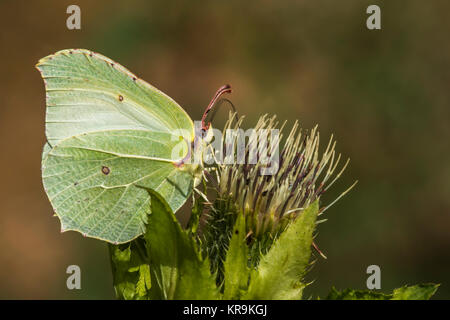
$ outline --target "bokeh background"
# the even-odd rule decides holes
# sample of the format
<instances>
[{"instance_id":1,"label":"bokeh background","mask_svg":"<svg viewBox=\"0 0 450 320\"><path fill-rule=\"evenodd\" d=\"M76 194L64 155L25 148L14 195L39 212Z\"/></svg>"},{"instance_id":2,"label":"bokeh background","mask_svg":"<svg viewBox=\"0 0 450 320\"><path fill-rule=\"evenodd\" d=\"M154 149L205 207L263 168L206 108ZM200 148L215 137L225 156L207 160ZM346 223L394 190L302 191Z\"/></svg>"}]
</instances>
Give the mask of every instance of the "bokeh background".
<instances>
[{"instance_id":1,"label":"bokeh background","mask_svg":"<svg viewBox=\"0 0 450 320\"><path fill-rule=\"evenodd\" d=\"M64 48L87 48L101 53L119 62L178 101L194 119L199 119L213 92L224 83L231 83L235 91L230 97L240 113L246 115L249 127L263 113L276 113L282 121L299 119L304 128L310 128L317 123L324 138L334 133L338 141L337 149L352 161L344 176L322 200L330 201L355 180L359 180L357 187L325 214L329 221L320 226L317 242L329 260L318 259L309 279L315 281L307 290L313 296L326 294L331 286L365 289L367 265L380 265L382 291L389 291L398 286L426 282L442 283L436 298L450 298L450 144L450 44L448 40L450 5L449 1L378 1L374 0L269 1L48 1L2 0L0 4L0 169L0 299L110 299L114 297L107 248L104 243L84 238L72 232L61 234L58 220L52 216L52 210L41 185L40 160L44 137L45 96L43 82L34 66L40 58ZM82 290L69 291L66 287L66 266L78 264L82 271ZM366 7L371 4L381 5L382 30L371 31L366 28ZM82 30L66 29L66 7L74 3L81 7Z\"/></svg>"}]
</instances>

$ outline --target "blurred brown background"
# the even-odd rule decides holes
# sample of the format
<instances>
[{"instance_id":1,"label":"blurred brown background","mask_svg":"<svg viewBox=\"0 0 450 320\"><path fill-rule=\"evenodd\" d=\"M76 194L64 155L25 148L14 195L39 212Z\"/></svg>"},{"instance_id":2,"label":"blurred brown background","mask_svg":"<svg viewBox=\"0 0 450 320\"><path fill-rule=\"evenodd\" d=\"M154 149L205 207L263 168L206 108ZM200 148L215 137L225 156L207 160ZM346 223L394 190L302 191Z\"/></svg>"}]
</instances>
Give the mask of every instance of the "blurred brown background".
<instances>
[{"instance_id":1,"label":"blurred brown background","mask_svg":"<svg viewBox=\"0 0 450 320\"><path fill-rule=\"evenodd\" d=\"M283 120L299 119L304 128L310 128L318 122L323 138L333 133L338 141L337 150L351 158L351 163L343 178L323 199L329 201L357 178L360 182L351 193L327 212L328 222L320 226L317 242L328 256L328 260L318 260L309 279L315 281L308 290L309 294L324 296L331 286L365 288L367 265L376 264L381 267L383 292L405 284L432 282L442 283L436 298L450 298L450 152L448 139L450 135L450 44L448 40L450 5L448 1L300 1L94 1L4 1L0 2L0 169L0 298L38 298L75 299L114 298L106 245L72 232L61 234L58 220L52 217L52 210L41 185L40 160L44 137L45 96L43 82L34 66L40 58L64 48L87 48L101 53L119 62L178 101L194 119L199 119L213 92L224 83L233 84L234 92L231 97L239 112L248 116L248 126L262 113L275 113ZM365 27L366 7L371 4L380 4L382 15L382 31L370 31ZM66 290L66 266L78 264L82 271L82 291ZM71 4L80 5L82 14L82 29L71 31L66 28L66 7Z\"/></svg>"}]
</instances>

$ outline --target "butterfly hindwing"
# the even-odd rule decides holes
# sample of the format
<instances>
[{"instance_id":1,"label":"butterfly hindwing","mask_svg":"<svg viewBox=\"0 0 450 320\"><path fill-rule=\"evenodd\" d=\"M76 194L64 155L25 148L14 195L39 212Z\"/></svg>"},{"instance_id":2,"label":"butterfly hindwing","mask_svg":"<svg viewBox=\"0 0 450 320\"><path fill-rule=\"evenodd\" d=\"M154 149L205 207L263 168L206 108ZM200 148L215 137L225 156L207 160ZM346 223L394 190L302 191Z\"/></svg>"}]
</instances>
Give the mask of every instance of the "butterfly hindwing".
<instances>
[{"instance_id":1,"label":"butterfly hindwing","mask_svg":"<svg viewBox=\"0 0 450 320\"><path fill-rule=\"evenodd\" d=\"M105 57L86 50L65 50L41 60L38 66L46 83L47 101L46 130L48 142L43 149L42 174L44 187L56 214L60 218L63 230L76 230L88 236L114 243L122 243L132 240L144 232L147 216L150 210L150 198L145 188L153 189L163 197L175 212L183 204L193 189L193 175L176 164L187 155L193 131L192 121L180 106L167 96L136 77L124 68Z\"/></svg>"}]
</instances>

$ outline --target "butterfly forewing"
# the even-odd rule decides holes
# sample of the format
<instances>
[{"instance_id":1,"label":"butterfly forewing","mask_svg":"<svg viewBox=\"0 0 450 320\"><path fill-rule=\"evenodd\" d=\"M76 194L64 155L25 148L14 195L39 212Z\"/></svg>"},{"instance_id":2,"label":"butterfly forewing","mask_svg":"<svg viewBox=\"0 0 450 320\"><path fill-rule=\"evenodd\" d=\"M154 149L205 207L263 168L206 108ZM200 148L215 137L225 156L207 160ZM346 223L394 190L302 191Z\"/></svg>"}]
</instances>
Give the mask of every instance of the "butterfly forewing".
<instances>
[{"instance_id":1,"label":"butterfly forewing","mask_svg":"<svg viewBox=\"0 0 450 320\"><path fill-rule=\"evenodd\" d=\"M60 140L82 133L101 130L118 129L140 129L167 132L183 130L193 138L193 124L191 119L181 107L172 99L136 76L120 65L101 55L87 50L75 49L73 50L64 50L40 60L37 67L40 71L45 82L47 97L46 130L47 139L51 146L55 145Z\"/></svg>"}]
</instances>

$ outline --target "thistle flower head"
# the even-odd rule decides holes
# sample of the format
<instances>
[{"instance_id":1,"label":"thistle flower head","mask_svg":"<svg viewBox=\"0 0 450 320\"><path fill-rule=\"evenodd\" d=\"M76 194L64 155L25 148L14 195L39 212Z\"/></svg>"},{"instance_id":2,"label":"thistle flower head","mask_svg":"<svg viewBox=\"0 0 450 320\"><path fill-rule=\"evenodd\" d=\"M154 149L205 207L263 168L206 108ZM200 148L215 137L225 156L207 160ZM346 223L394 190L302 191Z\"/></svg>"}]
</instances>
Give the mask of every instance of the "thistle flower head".
<instances>
[{"instance_id":1,"label":"thistle flower head","mask_svg":"<svg viewBox=\"0 0 450 320\"><path fill-rule=\"evenodd\" d=\"M248 142L245 147L245 161L234 161L230 163L217 165L218 199L231 199L238 210L242 211L246 218L250 233L257 237L268 232L272 234L276 233L322 195L340 176L348 164L348 159L339 171L337 169L341 159L340 154L336 155L335 148L336 142L331 137L324 152L320 155L319 148L320 138L317 126L308 132L303 132L296 121L285 141L284 147L279 152L279 145L285 123L280 126L275 116L264 115L259 120L254 129L254 134L249 135ZM235 114L230 116L224 131L223 148L224 152L231 149L238 153L238 140L243 138L235 134L241 127L244 118L237 119ZM261 174L268 169L268 161L260 161L261 157L255 162L251 164L252 148L258 144L258 156L261 156L261 151L266 150L266 156L270 158L271 174ZM263 131L270 134L261 134Z\"/></svg>"},{"instance_id":2,"label":"thistle flower head","mask_svg":"<svg viewBox=\"0 0 450 320\"><path fill-rule=\"evenodd\" d=\"M209 168L208 181L215 172L213 179L215 185L216 199L209 205L200 242L204 245L205 251L211 262L211 271L217 274L217 284L222 285L224 273L224 261L237 216L241 214L245 217L246 237L249 253L249 265L255 267L259 262L261 255L268 251L272 244L285 229L287 225L304 211L311 204L318 199L340 176L348 164L348 160L338 169L341 158L335 151L335 142L331 136L324 153L319 152L320 137L317 126L308 132L303 132L296 121L284 142L284 146L280 149L280 141L283 141L283 131L285 124L280 125L275 116L262 116L258 121L255 128L245 131L241 128L244 118L237 118L236 114L230 114L220 139L215 144L218 150L211 149L211 154L215 159L215 165ZM351 189L353 185L329 205L320 209L319 215ZM204 199L208 198L203 194Z\"/></svg>"}]
</instances>

